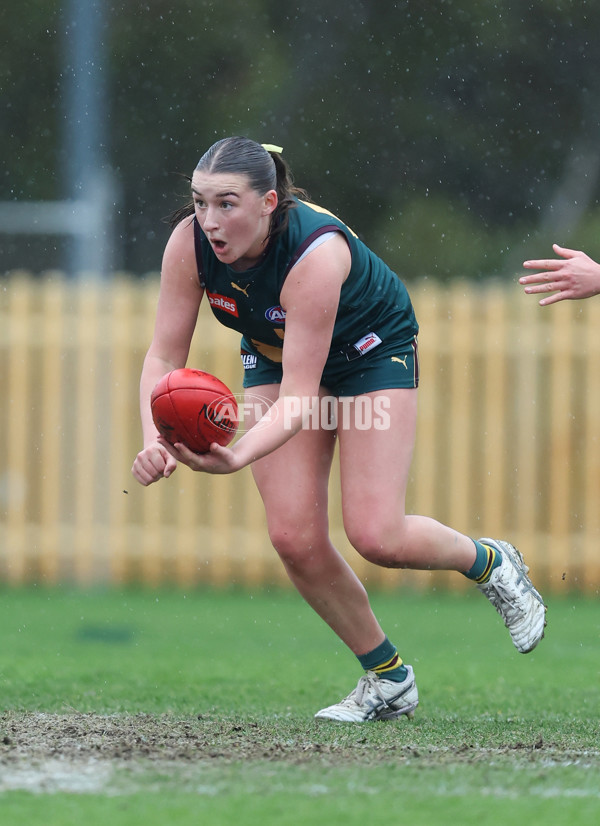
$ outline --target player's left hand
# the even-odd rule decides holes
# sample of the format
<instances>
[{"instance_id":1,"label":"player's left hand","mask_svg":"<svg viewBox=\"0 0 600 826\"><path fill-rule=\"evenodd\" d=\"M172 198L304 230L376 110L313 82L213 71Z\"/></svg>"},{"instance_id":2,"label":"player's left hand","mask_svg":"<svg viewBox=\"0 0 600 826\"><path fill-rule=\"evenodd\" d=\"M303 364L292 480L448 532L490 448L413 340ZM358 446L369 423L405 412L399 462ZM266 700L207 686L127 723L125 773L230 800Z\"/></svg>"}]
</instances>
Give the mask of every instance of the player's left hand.
<instances>
[{"instance_id":1,"label":"player's left hand","mask_svg":"<svg viewBox=\"0 0 600 826\"><path fill-rule=\"evenodd\" d=\"M215 442L211 444L209 452L201 454L195 453L182 443L170 444L160 436L159 440L173 457L193 470L199 472L204 472L214 474L225 474L232 473L241 469L235 453L230 448L224 447Z\"/></svg>"}]
</instances>

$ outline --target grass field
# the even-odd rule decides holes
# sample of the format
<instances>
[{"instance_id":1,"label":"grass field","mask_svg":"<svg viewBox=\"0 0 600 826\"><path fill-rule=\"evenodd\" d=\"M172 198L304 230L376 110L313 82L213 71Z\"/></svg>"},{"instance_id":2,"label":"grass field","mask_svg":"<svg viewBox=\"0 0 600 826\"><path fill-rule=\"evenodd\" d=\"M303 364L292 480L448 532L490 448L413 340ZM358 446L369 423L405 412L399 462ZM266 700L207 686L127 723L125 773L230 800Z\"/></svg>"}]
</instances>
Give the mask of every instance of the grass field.
<instances>
[{"instance_id":1,"label":"grass field","mask_svg":"<svg viewBox=\"0 0 600 826\"><path fill-rule=\"evenodd\" d=\"M566 597L549 601L547 637L530 656L515 652L498 616L479 594L380 594L373 597L375 610L406 661L414 665L422 700L414 720L356 726L313 722L313 712L347 694L361 674L354 659L293 592L234 592L3 590L0 594L1 645L0 650L0 820L3 825L189 824L363 824L374 821L414 824L597 824L600 820L600 605L593 599Z\"/></svg>"}]
</instances>

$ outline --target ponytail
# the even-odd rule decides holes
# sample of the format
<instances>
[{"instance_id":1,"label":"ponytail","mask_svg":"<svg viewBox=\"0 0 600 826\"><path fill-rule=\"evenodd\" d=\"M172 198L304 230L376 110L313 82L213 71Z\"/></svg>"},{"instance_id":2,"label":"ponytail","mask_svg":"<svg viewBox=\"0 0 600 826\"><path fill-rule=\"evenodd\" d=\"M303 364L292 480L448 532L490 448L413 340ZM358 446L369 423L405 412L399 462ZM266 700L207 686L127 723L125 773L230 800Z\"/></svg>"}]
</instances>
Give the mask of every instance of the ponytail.
<instances>
[{"instance_id":1,"label":"ponytail","mask_svg":"<svg viewBox=\"0 0 600 826\"><path fill-rule=\"evenodd\" d=\"M276 184L275 188L278 196L278 204L272 215L271 226L269 238L274 239L284 233L287 228L289 220L289 210L295 207L295 197L305 200L309 197L305 190L295 186L289 165L282 157L280 148L263 145L270 154L275 166L276 176Z\"/></svg>"}]
</instances>

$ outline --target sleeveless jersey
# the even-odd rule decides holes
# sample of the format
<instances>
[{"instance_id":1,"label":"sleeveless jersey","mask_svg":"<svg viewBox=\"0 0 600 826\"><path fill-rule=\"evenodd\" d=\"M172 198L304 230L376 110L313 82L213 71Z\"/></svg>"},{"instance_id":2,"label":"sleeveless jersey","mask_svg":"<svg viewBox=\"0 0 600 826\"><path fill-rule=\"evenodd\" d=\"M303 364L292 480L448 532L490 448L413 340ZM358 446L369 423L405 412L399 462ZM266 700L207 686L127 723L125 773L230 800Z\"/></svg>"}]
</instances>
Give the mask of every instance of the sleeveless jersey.
<instances>
[{"instance_id":1,"label":"sleeveless jersey","mask_svg":"<svg viewBox=\"0 0 600 826\"><path fill-rule=\"evenodd\" d=\"M288 211L289 221L286 231L270 243L262 260L250 269L240 272L219 261L194 217L195 248L199 275L214 315L221 323L242 333L244 348L258 353L275 362L281 362L285 325L285 312L280 303L281 289L289 272L302 255L319 236L333 231L342 233L347 240L351 253L351 270L342 287L328 361L373 332L383 342L405 343L412 340L419 330L407 289L396 274L361 241L350 228L329 212L311 203L296 200L296 206ZM316 305L319 300L318 291L314 298Z\"/></svg>"}]
</instances>

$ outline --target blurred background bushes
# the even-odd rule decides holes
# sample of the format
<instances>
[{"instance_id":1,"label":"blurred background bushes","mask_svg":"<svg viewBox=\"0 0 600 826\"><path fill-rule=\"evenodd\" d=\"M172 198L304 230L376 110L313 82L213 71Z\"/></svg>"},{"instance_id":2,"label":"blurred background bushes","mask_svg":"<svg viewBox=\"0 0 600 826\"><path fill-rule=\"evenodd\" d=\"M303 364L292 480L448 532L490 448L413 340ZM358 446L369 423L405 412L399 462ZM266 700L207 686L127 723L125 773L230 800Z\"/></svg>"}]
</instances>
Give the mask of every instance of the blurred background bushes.
<instances>
[{"instance_id":1,"label":"blurred background bushes","mask_svg":"<svg viewBox=\"0 0 600 826\"><path fill-rule=\"evenodd\" d=\"M282 145L300 186L346 221L405 278L512 276L525 257L549 255L552 241L600 253L600 52L596 44L600 23L600 4L593 1L413 0L400 1L336 0L213 2L209 0L122 2L107 0L5 0L0 11L0 108L0 202L54 201L75 195L68 135L74 117L88 117L88 109L74 115L66 106L68 84L74 78L73 49L79 33L73 21L80 6L99 16L100 48L89 60L99 82L93 105L102 116L93 147L97 163L111 179L112 267L139 274L158 270L168 231L163 219L187 193L181 173L190 174L203 151L218 138L236 133ZM64 265L66 241L58 237L12 235L0 234L4 272L23 267L37 272Z\"/></svg>"}]
</instances>

